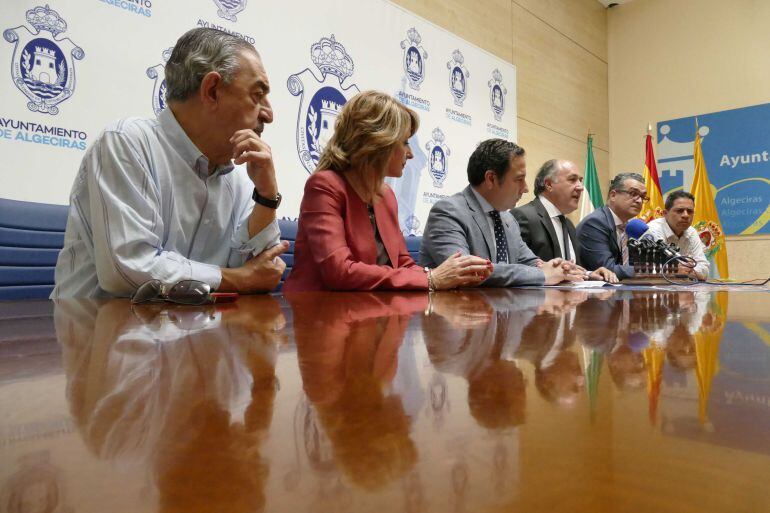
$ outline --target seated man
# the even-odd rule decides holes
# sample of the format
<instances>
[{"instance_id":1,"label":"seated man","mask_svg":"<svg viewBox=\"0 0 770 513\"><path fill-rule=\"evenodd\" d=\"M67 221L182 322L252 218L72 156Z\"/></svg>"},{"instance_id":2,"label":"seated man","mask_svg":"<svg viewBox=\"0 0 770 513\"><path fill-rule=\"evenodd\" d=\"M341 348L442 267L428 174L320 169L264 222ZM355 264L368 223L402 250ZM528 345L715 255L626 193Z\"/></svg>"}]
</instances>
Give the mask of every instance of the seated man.
<instances>
[{"instance_id":1,"label":"seated man","mask_svg":"<svg viewBox=\"0 0 770 513\"><path fill-rule=\"evenodd\" d=\"M535 199L526 205L515 208L511 212L518 222L523 240L538 257L544 260L562 257L566 260L572 260L581 266L581 262L575 250L577 240L574 224L566 216L577 209L583 189L583 178L575 164L569 161L552 159L544 163L536 176L534 189ZM614 273L603 267L589 274L592 279L613 282L618 281Z\"/></svg>"},{"instance_id":2,"label":"seated man","mask_svg":"<svg viewBox=\"0 0 770 513\"><path fill-rule=\"evenodd\" d=\"M634 267L629 265L627 244L628 238L625 229L627 222L638 215L647 195L643 177L637 173L620 173L612 179L610 186L606 205L587 216L577 227L578 249L578 257L583 265L590 269L604 267L615 273L619 279L634 277Z\"/></svg>"},{"instance_id":3,"label":"seated man","mask_svg":"<svg viewBox=\"0 0 770 513\"><path fill-rule=\"evenodd\" d=\"M277 284L286 265L278 257L289 245L280 241L275 211L280 201L270 147L260 138L265 123L272 122L268 79L258 53L251 44L219 30L200 28L188 31L178 41L165 68L168 107L155 119L126 118L107 127L85 154L72 190L64 246L58 258L52 298L115 296L130 296L142 283L155 278L168 286L186 278L205 282L214 290L246 293L271 290Z\"/></svg>"},{"instance_id":4,"label":"seated man","mask_svg":"<svg viewBox=\"0 0 770 513\"><path fill-rule=\"evenodd\" d=\"M559 258L543 263L522 241L517 223L509 211L528 189L525 182L526 174L525 150L514 143L500 139L489 139L480 143L469 159L467 170L470 185L460 192L435 204L432 208L425 226L420 252L420 265L434 267L455 253L469 254L489 259L494 263L493 273L480 285L494 287L530 285L555 284L565 280L578 281L584 279L585 273Z\"/></svg>"},{"instance_id":5,"label":"seated man","mask_svg":"<svg viewBox=\"0 0 770 513\"><path fill-rule=\"evenodd\" d=\"M690 275L704 281L709 276L709 263L705 256L704 247L695 229L691 226L695 209L694 196L687 192L679 190L669 194L665 201L664 217L652 220L648 225L651 234L667 243L675 243L680 249L680 254L694 259L697 267L693 268L679 264L677 272Z\"/></svg>"}]
</instances>

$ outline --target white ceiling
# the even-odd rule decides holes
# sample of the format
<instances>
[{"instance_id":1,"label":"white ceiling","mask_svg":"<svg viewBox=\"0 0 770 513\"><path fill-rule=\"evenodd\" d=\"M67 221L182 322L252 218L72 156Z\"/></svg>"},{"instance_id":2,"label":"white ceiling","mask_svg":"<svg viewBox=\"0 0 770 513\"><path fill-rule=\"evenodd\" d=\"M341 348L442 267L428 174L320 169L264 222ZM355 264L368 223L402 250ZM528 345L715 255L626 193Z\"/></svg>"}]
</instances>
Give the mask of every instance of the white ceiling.
<instances>
[{"instance_id":1,"label":"white ceiling","mask_svg":"<svg viewBox=\"0 0 770 513\"><path fill-rule=\"evenodd\" d=\"M633 0L598 0L604 7L608 7L612 4L623 4L628 3Z\"/></svg>"}]
</instances>

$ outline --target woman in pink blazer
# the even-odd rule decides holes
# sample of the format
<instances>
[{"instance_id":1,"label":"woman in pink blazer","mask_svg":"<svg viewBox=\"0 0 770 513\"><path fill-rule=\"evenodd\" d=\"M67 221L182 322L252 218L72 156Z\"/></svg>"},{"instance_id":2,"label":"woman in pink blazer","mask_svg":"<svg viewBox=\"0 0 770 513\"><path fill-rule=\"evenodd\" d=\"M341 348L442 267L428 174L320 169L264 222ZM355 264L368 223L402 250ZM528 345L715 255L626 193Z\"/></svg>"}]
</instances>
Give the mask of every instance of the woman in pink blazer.
<instances>
[{"instance_id":1,"label":"woman in pink blazer","mask_svg":"<svg viewBox=\"0 0 770 513\"><path fill-rule=\"evenodd\" d=\"M407 141L416 131L419 123L416 113L386 94L374 91L365 91L357 95L345 104L337 118L334 134L325 147L315 171L307 181L301 206L294 255L294 266L283 288L284 292L331 290L435 290L475 285L487 278L493 265L487 260L472 256L453 255L435 269L425 270L417 265L407 251L404 239L399 227L395 194L384 182L385 177L401 177L407 160L413 157Z\"/></svg>"}]
</instances>

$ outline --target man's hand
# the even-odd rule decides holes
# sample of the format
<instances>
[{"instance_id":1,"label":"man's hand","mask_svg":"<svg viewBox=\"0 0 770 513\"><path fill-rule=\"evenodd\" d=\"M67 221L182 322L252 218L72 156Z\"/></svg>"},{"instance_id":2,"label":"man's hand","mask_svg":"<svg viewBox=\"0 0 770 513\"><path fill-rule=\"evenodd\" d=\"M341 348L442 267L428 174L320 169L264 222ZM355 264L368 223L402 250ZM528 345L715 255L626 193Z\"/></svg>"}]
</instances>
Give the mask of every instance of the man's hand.
<instances>
[{"instance_id":1,"label":"man's hand","mask_svg":"<svg viewBox=\"0 0 770 513\"><path fill-rule=\"evenodd\" d=\"M454 327L459 329L486 326L490 321L495 312L491 305L486 301L482 295L474 291L460 291L455 293L437 293L431 296L430 301L433 312L447 319Z\"/></svg>"},{"instance_id":2,"label":"man's hand","mask_svg":"<svg viewBox=\"0 0 770 513\"><path fill-rule=\"evenodd\" d=\"M618 283L619 281L616 274L605 267L601 267L591 272L588 275L590 279L595 280L604 281L610 283Z\"/></svg>"},{"instance_id":3,"label":"man's hand","mask_svg":"<svg viewBox=\"0 0 770 513\"><path fill-rule=\"evenodd\" d=\"M545 277L545 285L554 285L566 281L583 281L585 277L585 272L580 268L572 263L561 258L556 258L544 263L542 267Z\"/></svg>"},{"instance_id":4,"label":"man's hand","mask_svg":"<svg viewBox=\"0 0 770 513\"><path fill-rule=\"evenodd\" d=\"M255 130L245 129L234 133L230 140L233 147L233 162L238 165L246 163L248 174L259 194L267 198L274 198L278 191L271 149L269 145L256 134Z\"/></svg>"},{"instance_id":5,"label":"man's hand","mask_svg":"<svg viewBox=\"0 0 770 513\"><path fill-rule=\"evenodd\" d=\"M677 269L677 274L684 274L699 279L699 277L695 271L695 269L691 267L679 263Z\"/></svg>"},{"instance_id":6,"label":"man's hand","mask_svg":"<svg viewBox=\"0 0 770 513\"><path fill-rule=\"evenodd\" d=\"M233 147L233 162L238 165L247 163L247 172L259 195L269 199L276 198L278 191L271 149L254 130L244 129L234 133L230 140ZM274 221L276 214L275 209L269 208L256 203L248 221L248 228L249 236L253 237Z\"/></svg>"},{"instance_id":7,"label":"man's hand","mask_svg":"<svg viewBox=\"0 0 770 513\"><path fill-rule=\"evenodd\" d=\"M277 245L268 249L246 262L243 266L236 268L222 268L222 280L218 291L227 292L237 292L243 294L266 292L273 290L278 284L286 266L285 262L279 256L289 248L289 242L282 241Z\"/></svg>"}]
</instances>

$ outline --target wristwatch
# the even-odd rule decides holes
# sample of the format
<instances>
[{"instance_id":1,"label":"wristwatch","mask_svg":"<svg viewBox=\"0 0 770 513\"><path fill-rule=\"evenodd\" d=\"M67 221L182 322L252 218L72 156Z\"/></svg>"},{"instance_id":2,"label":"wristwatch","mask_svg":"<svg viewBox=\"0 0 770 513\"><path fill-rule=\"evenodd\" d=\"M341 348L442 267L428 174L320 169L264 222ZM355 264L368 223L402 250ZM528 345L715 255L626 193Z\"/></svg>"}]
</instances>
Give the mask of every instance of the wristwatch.
<instances>
[{"instance_id":1,"label":"wristwatch","mask_svg":"<svg viewBox=\"0 0 770 513\"><path fill-rule=\"evenodd\" d=\"M280 204L282 199L282 195L278 192L274 199L265 198L259 194L256 188L255 188L252 195L252 199L258 204L262 205L269 208L276 209L278 208Z\"/></svg>"}]
</instances>

